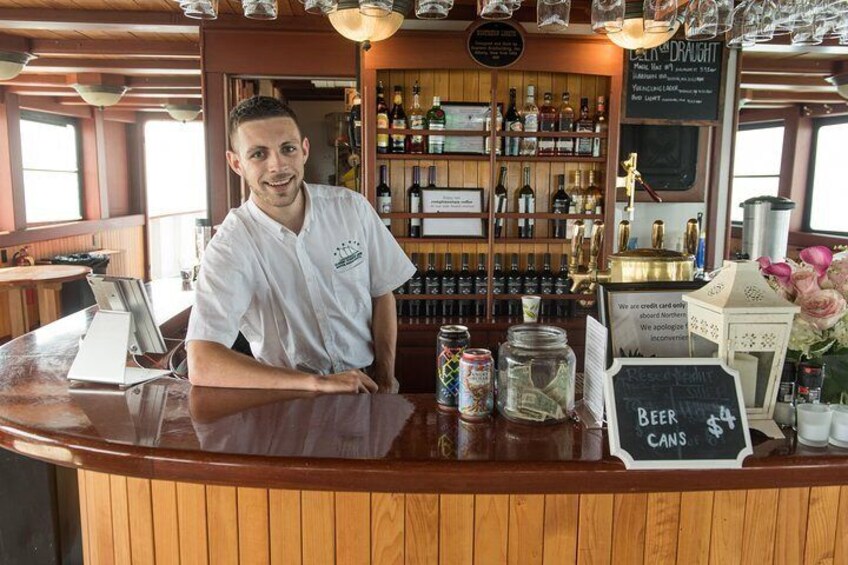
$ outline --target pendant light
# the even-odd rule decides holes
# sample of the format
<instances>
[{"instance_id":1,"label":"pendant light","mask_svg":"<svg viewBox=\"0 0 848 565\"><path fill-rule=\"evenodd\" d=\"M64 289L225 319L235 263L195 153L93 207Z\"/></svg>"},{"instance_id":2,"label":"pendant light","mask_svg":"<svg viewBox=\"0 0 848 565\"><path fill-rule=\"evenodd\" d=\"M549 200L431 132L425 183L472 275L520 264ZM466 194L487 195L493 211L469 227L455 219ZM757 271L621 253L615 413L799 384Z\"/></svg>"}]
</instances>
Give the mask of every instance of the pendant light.
<instances>
[{"instance_id":1,"label":"pendant light","mask_svg":"<svg viewBox=\"0 0 848 565\"><path fill-rule=\"evenodd\" d=\"M361 13L358 0L339 0L337 10L327 15L328 19L336 31L346 38L358 42L375 42L389 38L399 29L412 3L408 0L394 0L391 13L383 16L368 16Z\"/></svg>"}]
</instances>

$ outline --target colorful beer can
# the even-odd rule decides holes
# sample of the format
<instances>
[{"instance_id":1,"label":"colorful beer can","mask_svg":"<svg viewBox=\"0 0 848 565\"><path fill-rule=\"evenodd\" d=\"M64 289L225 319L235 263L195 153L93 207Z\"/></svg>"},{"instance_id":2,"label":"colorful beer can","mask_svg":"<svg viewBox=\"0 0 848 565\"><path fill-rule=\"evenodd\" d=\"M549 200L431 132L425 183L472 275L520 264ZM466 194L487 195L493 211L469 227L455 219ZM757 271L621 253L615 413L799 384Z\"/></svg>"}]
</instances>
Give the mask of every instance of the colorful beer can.
<instances>
[{"instance_id":1,"label":"colorful beer can","mask_svg":"<svg viewBox=\"0 0 848 565\"><path fill-rule=\"evenodd\" d=\"M468 349L464 352L460 361L459 380L459 409L461 417L468 420L479 420L487 418L492 414L494 403L493 376L493 360L491 352L487 349L475 348Z\"/></svg>"},{"instance_id":2,"label":"colorful beer can","mask_svg":"<svg viewBox=\"0 0 848 565\"><path fill-rule=\"evenodd\" d=\"M457 399L459 387L459 365L463 352L468 348L470 341L470 335L467 327L459 325L446 325L441 327L437 339L437 366L436 399L440 409L457 410Z\"/></svg>"}]
</instances>

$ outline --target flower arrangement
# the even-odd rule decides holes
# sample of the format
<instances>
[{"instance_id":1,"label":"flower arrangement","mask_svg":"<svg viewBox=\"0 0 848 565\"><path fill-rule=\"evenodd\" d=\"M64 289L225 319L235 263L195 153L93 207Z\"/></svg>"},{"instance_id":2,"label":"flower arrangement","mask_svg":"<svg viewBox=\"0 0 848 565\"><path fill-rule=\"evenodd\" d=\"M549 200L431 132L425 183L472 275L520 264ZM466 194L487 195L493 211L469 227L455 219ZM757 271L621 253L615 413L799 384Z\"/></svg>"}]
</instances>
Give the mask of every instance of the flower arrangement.
<instances>
[{"instance_id":1,"label":"flower arrangement","mask_svg":"<svg viewBox=\"0 0 848 565\"><path fill-rule=\"evenodd\" d=\"M760 268L772 287L782 296L798 305L801 309L794 319L789 341L787 360L821 359L825 356L844 356L843 362L829 363L823 399L827 400L848 402L848 365L848 291L848 253L835 254L828 248L823 246L813 246L800 251L800 262L790 261L775 263L764 257L759 259Z\"/></svg>"}]
</instances>

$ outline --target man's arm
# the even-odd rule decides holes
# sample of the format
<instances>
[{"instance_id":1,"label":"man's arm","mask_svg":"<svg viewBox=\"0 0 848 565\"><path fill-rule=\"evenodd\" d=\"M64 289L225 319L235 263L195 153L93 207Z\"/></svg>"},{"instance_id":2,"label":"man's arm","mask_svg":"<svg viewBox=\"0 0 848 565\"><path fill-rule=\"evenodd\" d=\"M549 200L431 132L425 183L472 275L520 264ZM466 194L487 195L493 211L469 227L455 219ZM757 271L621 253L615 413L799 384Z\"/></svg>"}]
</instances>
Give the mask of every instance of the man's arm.
<instances>
[{"instance_id":1,"label":"man's arm","mask_svg":"<svg viewBox=\"0 0 848 565\"><path fill-rule=\"evenodd\" d=\"M374 368L374 379L379 387L379 392L397 392L399 384L394 375L397 333L397 317L395 297L391 291L381 296L372 299L373 308L372 317L372 334L375 355Z\"/></svg>"},{"instance_id":2,"label":"man's arm","mask_svg":"<svg viewBox=\"0 0 848 565\"><path fill-rule=\"evenodd\" d=\"M189 378L192 384L199 386L259 389L275 389L338 393L349 392L377 392L377 386L369 377L360 371L353 370L322 377L287 368L280 368L266 365L250 357L238 353L219 343L202 340L192 340L187 343Z\"/></svg>"}]
</instances>

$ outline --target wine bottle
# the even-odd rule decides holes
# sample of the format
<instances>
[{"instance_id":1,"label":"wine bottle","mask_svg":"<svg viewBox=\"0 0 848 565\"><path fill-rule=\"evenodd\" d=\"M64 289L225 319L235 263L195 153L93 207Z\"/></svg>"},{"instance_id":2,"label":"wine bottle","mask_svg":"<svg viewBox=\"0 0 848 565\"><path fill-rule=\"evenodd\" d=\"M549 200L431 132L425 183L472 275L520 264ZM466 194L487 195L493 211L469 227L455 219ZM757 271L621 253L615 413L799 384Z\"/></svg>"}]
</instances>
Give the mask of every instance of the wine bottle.
<instances>
[{"instance_id":1,"label":"wine bottle","mask_svg":"<svg viewBox=\"0 0 848 565\"><path fill-rule=\"evenodd\" d=\"M453 270L453 260L452 253L445 253L444 258L444 268L440 279L441 289L441 294L448 295L455 295L457 292L457 277ZM446 299L442 301L442 315L446 317L454 316L456 311L455 306L455 300L451 299Z\"/></svg>"},{"instance_id":2,"label":"wine bottle","mask_svg":"<svg viewBox=\"0 0 848 565\"><path fill-rule=\"evenodd\" d=\"M440 279L436 269L436 264L435 253L428 253L427 268L424 277L424 294L432 295L436 295L440 293ZM425 315L428 317L435 317L440 309L439 300L425 300Z\"/></svg>"},{"instance_id":3,"label":"wine bottle","mask_svg":"<svg viewBox=\"0 0 848 565\"><path fill-rule=\"evenodd\" d=\"M353 99L349 119L349 141L352 149L357 150L361 148L362 115L361 112L361 98L358 92L356 93Z\"/></svg>"},{"instance_id":4,"label":"wine bottle","mask_svg":"<svg viewBox=\"0 0 848 565\"><path fill-rule=\"evenodd\" d=\"M506 293L512 295L518 295L522 294L523 288L523 278L519 270L519 257L517 253L511 254L511 264L510 269L506 276ZM510 299L508 302L508 316L518 316L521 312L521 299Z\"/></svg>"},{"instance_id":5,"label":"wine bottle","mask_svg":"<svg viewBox=\"0 0 848 565\"><path fill-rule=\"evenodd\" d=\"M394 86L393 106L390 113L391 130L402 130L407 129L407 122L405 112L403 108L402 91L402 86ZM401 154L406 152L407 148L407 134L393 134L390 135L390 152Z\"/></svg>"},{"instance_id":6,"label":"wine bottle","mask_svg":"<svg viewBox=\"0 0 848 565\"><path fill-rule=\"evenodd\" d=\"M508 213L508 193L505 186L507 173L507 167L501 166L499 174L499 179L494 191L495 213ZM504 228L505 218L495 218L495 231L494 236L498 238L506 236Z\"/></svg>"},{"instance_id":7,"label":"wine bottle","mask_svg":"<svg viewBox=\"0 0 848 565\"><path fill-rule=\"evenodd\" d=\"M390 126L389 115L389 110L384 97L384 88L381 80L377 87L376 115L377 129L388 130ZM389 153L390 149L389 135L387 131L382 133L377 133L376 140L376 152L382 154Z\"/></svg>"},{"instance_id":8,"label":"wine bottle","mask_svg":"<svg viewBox=\"0 0 848 565\"><path fill-rule=\"evenodd\" d=\"M419 267L419 253L412 253L412 262L415 267L415 272L409 280L407 284L407 291L409 295L421 295L424 290L424 280ZM421 300L408 300L408 315L413 318L417 318L421 316Z\"/></svg>"},{"instance_id":9,"label":"wine bottle","mask_svg":"<svg viewBox=\"0 0 848 565\"><path fill-rule=\"evenodd\" d=\"M482 254L478 254L478 263L477 270L474 276L474 286L473 293L479 295L485 295L488 291L488 280L486 266L486 255L481 253ZM475 301L475 315L479 317L484 317L486 314L486 298L480 298Z\"/></svg>"},{"instance_id":10,"label":"wine bottle","mask_svg":"<svg viewBox=\"0 0 848 565\"><path fill-rule=\"evenodd\" d=\"M568 265L568 254L562 254L561 257L559 269L554 281L554 294L559 295L566 295L571 293L571 287L573 282L569 274ZM556 316L560 318L566 318L570 316L571 312L572 301L560 298L556 302Z\"/></svg>"},{"instance_id":11,"label":"wine bottle","mask_svg":"<svg viewBox=\"0 0 848 565\"><path fill-rule=\"evenodd\" d=\"M461 268L457 280L457 291L460 296L473 294L474 288L474 278L470 270L469 263L469 253L461 253ZM472 313L472 305L473 301L469 299L460 299L458 313L459 317L469 317Z\"/></svg>"},{"instance_id":12,"label":"wine bottle","mask_svg":"<svg viewBox=\"0 0 848 565\"><path fill-rule=\"evenodd\" d=\"M571 198L565 189L565 174L561 174L557 176L557 190L553 196L551 203L551 213L564 215L569 213L571 205ZM551 220L551 227L550 231L553 238L560 239L567 239L567 220L562 220Z\"/></svg>"},{"instance_id":13,"label":"wine bottle","mask_svg":"<svg viewBox=\"0 0 848 565\"><path fill-rule=\"evenodd\" d=\"M388 176L387 165L380 165L380 182L376 188L377 198L377 211L381 214L387 214L392 212L392 199L391 190L387 182ZM390 230L392 222L390 218L383 218L384 225Z\"/></svg>"},{"instance_id":14,"label":"wine bottle","mask_svg":"<svg viewBox=\"0 0 848 565\"><path fill-rule=\"evenodd\" d=\"M509 105L506 113L504 117L504 127L506 132L520 132L524 131L524 127L516 107L516 88L510 88L509 93ZM505 156L519 156L521 138L517 137L507 137L505 143Z\"/></svg>"},{"instance_id":15,"label":"wine bottle","mask_svg":"<svg viewBox=\"0 0 848 565\"><path fill-rule=\"evenodd\" d=\"M436 187L436 166L432 165L428 167L428 187Z\"/></svg>"},{"instance_id":16,"label":"wine bottle","mask_svg":"<svg viewBox=\"0 0 848 565\"><path fill-rule=\"evenodd\" d=\"M551 254L546 252L543 256L543 268L539 276L539 293L543 295L549 295L554 294L554 287L555 277L551 268ZM551 300L542 298L540 311L542 315L547 317L551 315Z\"/></svg>"},{"instance_id":17,"label":"wine bottle","mask_svg":"<svg viewBox=\"0 0 848 565\"><path fill-rule=\"evenodd\" d=\"M524 166L524 185L518 193L518 213L525 214L535 214L535 193L533 189L530 185L530 166ZM531 218L521 218L518 220L519 234L519 238L530 239L534 238L534 230L535 220Z\"/></svg>"},{"instance_id":18,"label":"wine bottle","mask_svg":"<svg viewBox=\"0 0 848 565\"><path fill-rule=\"evenodd\" d=\"M413 166L412 170L413 176L413 180L412 184L408 190L408 209L409 213L421 213L421 198L420 175L420 166ZM411 218L409 224L408 235L412 238L417 238L421 237L421 228L422 220L419 218Z\"/></svg>"},{"instance_id":19,"label":"wine bottle","mask_svg":"<svg viewBox=\"0 0 848 565\"><path fill-rule=\"evenodd\" d=\"M529 253L527 260L527 268L522 277L522 293L526 295L534 295L539 293L539 285L540 283L539 276L536 270L535 263L535 254Z\"/></svg>"},{"instance_id":20,"label":"wine bottle","mask_svg":"<svg viewBox=\"0 0 848 565\"><path fill-rule=\"evenodd\" d=\"M493 297L504 294L506 291L506 276L503 270L502 254L496 253L494 257L494 261L492 281L492 291ZM492 316L498 316L503 314L503 305L501 301L493 298L493 307Z\"/></svg>"},{"instance_id":21,"label":"wine bottle","mask_svg":"<svg viewBox=\"0 0 848 565\"><path fill-rule=\"evenodd\" d=\"M420 87L417 80L413 87L413 102L408 114L408 126L410 130L425 130L426 115L420 104ZM422 154L426 152L425 136L413 134L408 137L408 143L407 152L411 154Z\"/></svg>"}]
</instances>

